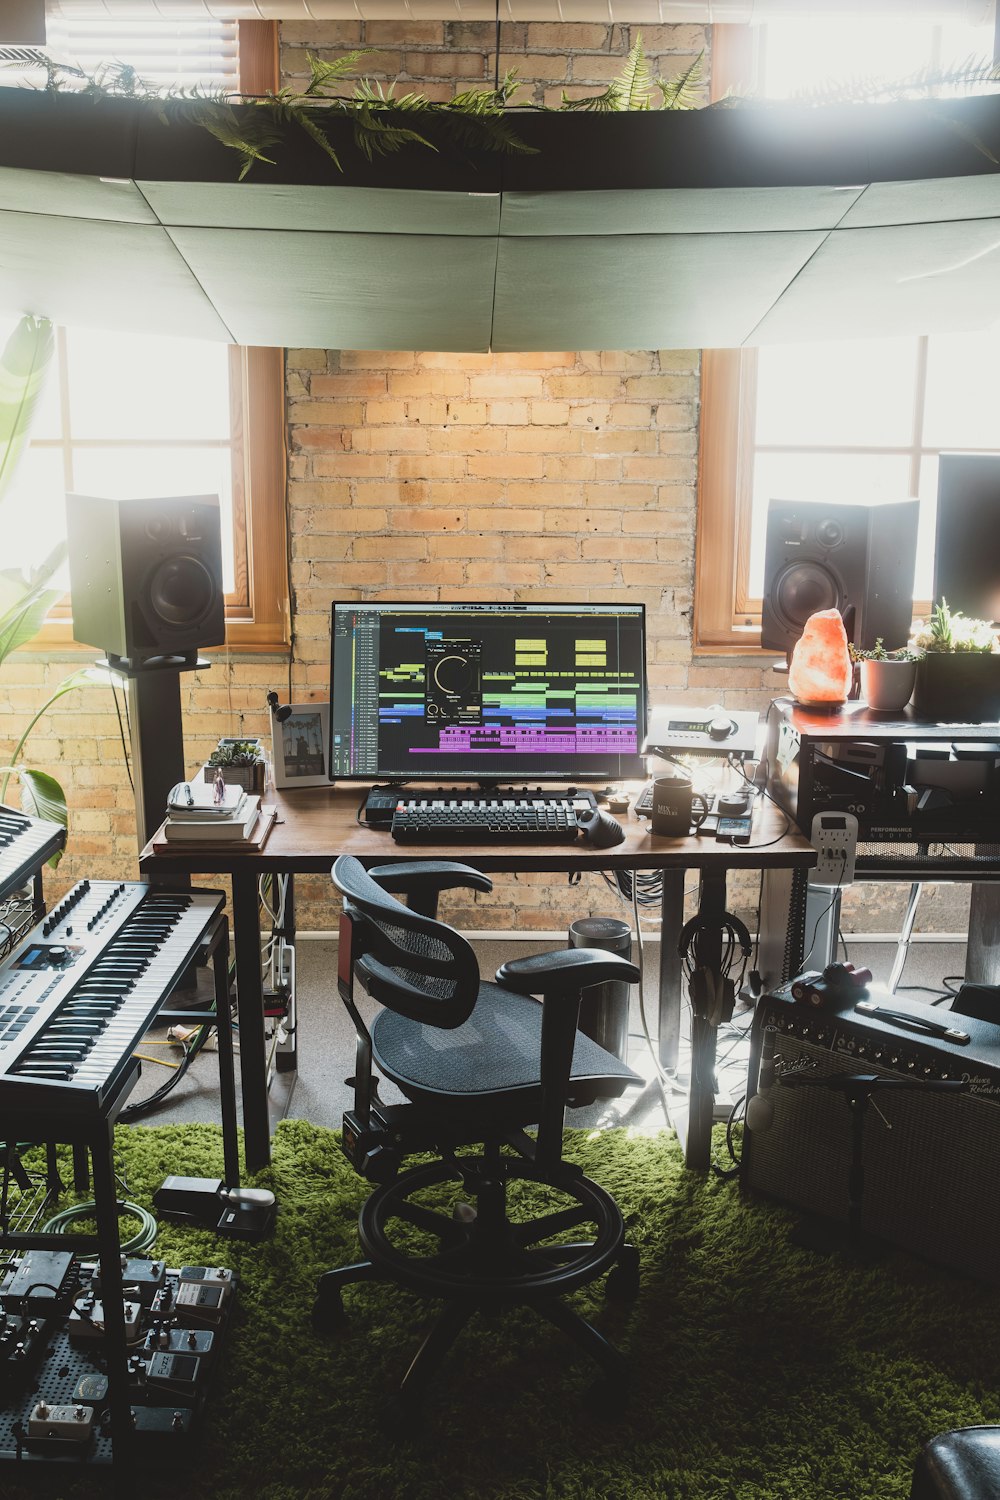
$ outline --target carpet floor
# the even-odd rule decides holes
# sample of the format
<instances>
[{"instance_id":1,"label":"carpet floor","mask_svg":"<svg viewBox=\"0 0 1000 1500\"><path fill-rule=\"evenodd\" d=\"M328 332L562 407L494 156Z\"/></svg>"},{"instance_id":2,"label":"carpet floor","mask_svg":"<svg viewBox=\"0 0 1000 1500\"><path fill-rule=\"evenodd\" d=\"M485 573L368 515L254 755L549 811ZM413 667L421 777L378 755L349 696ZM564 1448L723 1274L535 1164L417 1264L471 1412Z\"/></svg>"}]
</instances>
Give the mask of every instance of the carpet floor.
<instances>
[{"instance_id":1,"label":"carpet floor","mask_svg":"<svg viewBox=\"0 0 1000 1500\"><path fill-rule=\"evenodd\" d=\"M152 1465L134 1480L141 1500L174 1500L182 1492L211 1500L382 1500L473 1500L608 1500L905 1500L919 1445L944 1428L1000 1419L1000 1294L897 1252L875 1266L816 1256L787 1242L794 1214L742 1199L734 1179L686 1173L673 1135L574 1132L567 1152L618 1199L642 1259L641 1292L634 1305L605 1303L598 1283L572 1299L627 1355L634 1375L625 1414L616 1417L589 1398L594 1369L556 1330L524 1309L472 1321L443 1366L416 1435L401 1435L387 1415L391 1396L436 1310L404 1290L376 1285L348 1289L349 1331L329 1338L312 1333L309 1315L316 1278L324 1268L357 1259L356 1214L368 1189L341 1155L331 1130L290 1119L276 1131L272 1166L258 1180L277 1192L280 1211L273 1237L256 1245L223 1241L207 1232L162 1223L154 1252L169 1263L229 1264L239 1276L238 1302L211 1391L203 1440L193 1472L178 1478ZM118 1143L129 1198L146 1205L166 1173L221 1174L221 1136L215 1126L194 1124L122 1129ZM24 1485L9 1469L0 1475L2 1500L28 1500L49 1486L37 1470ZM107 1477L66 1478L53 1491L68 1500L107 1494Z\"/></svg>"}]
</instances>

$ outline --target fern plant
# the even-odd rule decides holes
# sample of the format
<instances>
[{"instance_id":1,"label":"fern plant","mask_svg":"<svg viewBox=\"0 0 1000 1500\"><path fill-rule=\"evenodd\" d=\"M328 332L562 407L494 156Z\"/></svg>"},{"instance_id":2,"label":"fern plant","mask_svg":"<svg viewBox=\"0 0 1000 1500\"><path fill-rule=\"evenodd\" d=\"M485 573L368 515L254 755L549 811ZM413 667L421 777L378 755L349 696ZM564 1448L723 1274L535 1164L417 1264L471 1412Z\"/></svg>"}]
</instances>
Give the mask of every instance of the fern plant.
<instances>
[{"instance_id":1,"label":"fern plant","mask_svg":"<svg viewBox=\"0 0 1000 1500\"><path fill-rule=\"evenodd\" d=\"M342 173L344 168L330 130L332 120L350 120L354 145L369 162L412 146L438 151L420 123L433 117L436 136L459 150L481 150L509 154L535 154L536 150L521 139L510 115L522 85L513 69L494 87L464 90L448 101L432 101L419 92L396 94L394 87L365 77L354 80L349 93L339 92L349 74L355 73L360 59L377 49L361 48L329 61L308 54L309 80L301 90L287 86L274 93L251 97L197 88L166 94L124 62L106 63L89 75L77 66L46 60L45 92L77 92L93 98L121 98L147 102L165 123L177 118L192 121L240 157L239 181L258 164L274 165L273 153L292 128L306 134ZM572 101L564 93L560 109L582 112L673 110L697 107L703 75L703 53L673 79L653 78L639 34L618 77L599 95Z\"/></svg>"},{"instance_id":2,"label":"fern plant","mask_svg":"<svg viewBox=\"0 0 1000 1500\"><path fill-rule=\"evenodd\" d=\"M637 33L635 44L629 51L623 70L600 94L572 100L563 90L560 108L567 111L602 113L660 110L685 110L698 107L701 100L701 88L704 81L704 52L699 53L692 63L673 79L653 78L644 50L641 33ZM654 102L654 92L657 88L661 94L659 103Z\"/></svg>"}]
</instances>

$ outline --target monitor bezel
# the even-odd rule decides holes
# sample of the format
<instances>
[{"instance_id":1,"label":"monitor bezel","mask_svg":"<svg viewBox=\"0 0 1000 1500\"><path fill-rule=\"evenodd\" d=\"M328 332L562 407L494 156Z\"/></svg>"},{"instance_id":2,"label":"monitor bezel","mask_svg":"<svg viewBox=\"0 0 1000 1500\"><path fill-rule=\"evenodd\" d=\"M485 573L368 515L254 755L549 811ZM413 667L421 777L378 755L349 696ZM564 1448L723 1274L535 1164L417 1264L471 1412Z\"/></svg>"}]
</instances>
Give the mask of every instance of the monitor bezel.
<instances>
[{"instance_id":1,"label":"monitor bezel","mask_svg":"<svg viewBox=\"0 0 1000 1500\"><path fill-rule=\"evenodd\" d=\"M357 772L333 775L335 617L338 608L355 609L362 608L430 610L443 607L456 610L501 607L540 613L557 609L585 608L596 611L638 610L642 645L641 682L641 722L637 724L637 746L643 745L648 728L649 705L648 690L646 606L644 601L630 601L626 604L592 601L558 601L542 603L499 600L388 600L355 600L332 600L330 614L330 667L329 682L330 704L327 751L328 776L331 783L406 784L427 782L431 784L468 783L487 785L511 784L516 782L610 784L626 781L637 781L645 778L645 758L637 747L633 767L625 770L610 768L570 773L564 769L538 770L482 776L473 771L443 770L439 773L421 771L412 775Z\"/></svg>"}]
</instances>

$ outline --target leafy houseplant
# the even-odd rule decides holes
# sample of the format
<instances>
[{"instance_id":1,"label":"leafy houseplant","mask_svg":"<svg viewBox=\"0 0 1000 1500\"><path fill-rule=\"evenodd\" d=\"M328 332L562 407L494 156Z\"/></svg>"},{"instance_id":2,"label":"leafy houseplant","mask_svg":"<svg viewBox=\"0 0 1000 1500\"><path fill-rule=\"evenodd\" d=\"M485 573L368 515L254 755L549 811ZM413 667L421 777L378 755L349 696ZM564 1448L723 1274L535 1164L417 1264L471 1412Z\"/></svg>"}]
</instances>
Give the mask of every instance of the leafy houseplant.
<instances>
[{"instance_id":1,"label":"leafy houseplant","mask_svg":"<svg viewBox=\"0 0 1000 1500\"><path fill-rule=\"evenodd\" d=\"M910 642L912 649L923 653L918 663L913 698L914 709L922 717L938 721L985 722L996 723L1000 718L1000 639L989 621L968 618L959 610L951 610L944 598L933 609L929 625L918 630Z\"/></svg>"},{"instance_id":2,"label":"leafy houseplant","mask_svg":"<svg viewBox=\"0 0 1000 1500\"><path fill-rule=\"evenodd\" d=\"M851 645L849 649L852 662L860 666L861 696L872 710L878 712L897 712L906 706L913 692L918 658L916 653L906 648L887 651L881 638L877 638L874 648L864 649Z\"/></svg>"},{"instance_id":3,"label":"leafy houseplant","mask_svg":"<svg viewBox=\"0 0 1000 1500\"><path fill-rule=\"evenodd\" d=\"M238 785L248 792L263 793L265 777L265 762L263 746L259 739L225 739L220 741L204 768L204 779L212 782L220 768L226 783Z\"/></svg>"},{"instance_id":4,"label":"leafy houseplant","mask_svg":"<svg viewBox=\"0 0 1000 1500\"><path fill-rule=\"evenodd\" d=\"M55 345L51 322L27 314L17 325L0 356L0 503L8 498L14 474L25 449L32 420L39 401ZM67 554L66 541L59 542L39 566L27 570L11 566L0 570L0 666L15 649L36 636L52 606L64 592L52 583ZM0 802L6 798L11 775L19 779L22 805L31 814L67 825L67 805L63 789L54 777L20 762L30 731L52 704L71 690L104 677L91 667L65 677L34 715L20 737L7 765L0 767Z\"/></svg>"}]
</instances>

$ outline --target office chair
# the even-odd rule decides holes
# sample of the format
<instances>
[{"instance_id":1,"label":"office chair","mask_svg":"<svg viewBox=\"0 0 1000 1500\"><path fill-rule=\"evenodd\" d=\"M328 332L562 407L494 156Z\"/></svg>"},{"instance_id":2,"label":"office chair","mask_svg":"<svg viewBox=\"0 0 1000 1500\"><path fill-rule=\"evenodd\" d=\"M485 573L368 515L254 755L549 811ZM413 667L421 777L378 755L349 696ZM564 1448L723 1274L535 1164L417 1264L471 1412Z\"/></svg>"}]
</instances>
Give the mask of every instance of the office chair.
<instances>
[{"instance_id":1,"label":"office chair","mask_svg":"<svg viewBox=\"0 0 1000 1500\"><path fill-rule=\"evenodd\" d=\"M626 1360L601 1334L559 1298L607 1271L606 1294L627 1301L638 1292L638 1252L625 1242L622 1214L609 1194L562 1157L563 1108L618 1096L641 1077L577 1029L581 990L613 979L637 983L639 969L618 955L582 948L512 960L498 970L495 982L482 982L473 948L457 931L436 920L438 894L456 886L488 893L493 882L472 868L443 860L383 866L368 873L354 857L342 856L333 864L332 881L346 901L340 924L339 991L357 1032L354 1108L344 1116L343 1149L357 1172L379 1184L360 1210L359 1236L366 1260L326 1272L319 1280L312 1318L316 1331L333 1332L344 1324L341 1288L356 1281L389 1280L446 1303L403 1379L397 1400L401 1416L413 1413L429 1380L468 1320L479 1310L527 1303L594 1357L609 1380L599 1383L611 1394L620 1394L627 1371ZM368 1029L354 1001L355 980L382 1006ZM392 1105L380 1100L372 1061L410 1102ZM544 1184L544 1210L525 1198L524 1184ZM407 1154L433 1152L437 1160L401 1170ZM442 1211L442 1184L456 1182L456 1201Z\"/></svg>"}]
</instances>

